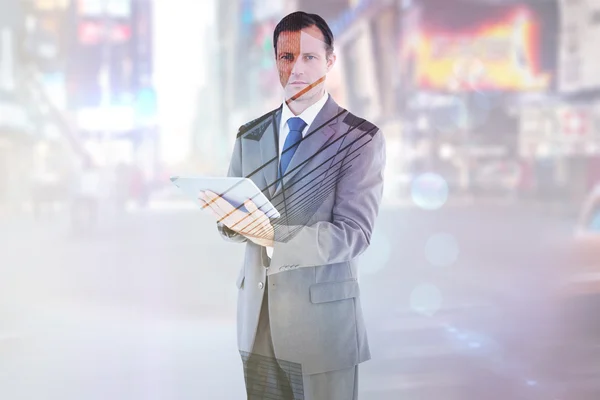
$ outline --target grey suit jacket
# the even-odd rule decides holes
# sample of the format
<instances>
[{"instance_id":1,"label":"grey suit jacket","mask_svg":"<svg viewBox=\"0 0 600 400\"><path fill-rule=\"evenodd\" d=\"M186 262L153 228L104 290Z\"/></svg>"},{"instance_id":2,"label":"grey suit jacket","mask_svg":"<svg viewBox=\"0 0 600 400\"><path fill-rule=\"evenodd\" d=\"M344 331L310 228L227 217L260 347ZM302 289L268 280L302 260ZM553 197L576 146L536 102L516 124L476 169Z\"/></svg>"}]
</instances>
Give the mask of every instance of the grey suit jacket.
<instances>
[{"instance_id":1,"label":"grey suit jacket","mask_svg":"<svg viewBox=\"0 0 600 400\"><path fill-rule=\"evenodd\" d=\"M266 276L269 280L269 314L274 349L277 359L301 364L303 374L313 374L351 367L371 358L361 307L356 258L368 247L382 196L385 159L385 143L383 135L376 126L338 106L330 96L303 139L293 157L282 180L283 184L276 187L278 161L278 136L281 113L281 107L241 127L236 139L228 175L251 178L281 213L281 217L270 221L276 230L273 258L269 260L265 249L219 223L217 228L226 241L246 244L244 261L237 281L239 290L237 311L238 345L240 352L251 352L258 323Z\"/></svg>"}]
</instances>

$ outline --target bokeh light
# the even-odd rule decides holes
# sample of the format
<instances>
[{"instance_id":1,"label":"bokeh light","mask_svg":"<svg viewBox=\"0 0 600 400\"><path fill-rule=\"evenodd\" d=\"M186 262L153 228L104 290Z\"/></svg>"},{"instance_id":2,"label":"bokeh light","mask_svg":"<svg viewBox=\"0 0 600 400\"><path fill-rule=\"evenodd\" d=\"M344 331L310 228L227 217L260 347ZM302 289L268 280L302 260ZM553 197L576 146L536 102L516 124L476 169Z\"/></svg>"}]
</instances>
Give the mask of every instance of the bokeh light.
<instances>
[{"instance_id":1,"label":"bokeh light","mask_svg":"<svg viewBox=\"0 0 600 400\"><path fill-rule=\"evenodd\" d=\"M443 177L435 173L425 173L413 179L411 186L411 198L414 203L421 208L428 210L433 210L441 208L448 201L449 189L448 184Z\"/></svg>"}]
</instances>

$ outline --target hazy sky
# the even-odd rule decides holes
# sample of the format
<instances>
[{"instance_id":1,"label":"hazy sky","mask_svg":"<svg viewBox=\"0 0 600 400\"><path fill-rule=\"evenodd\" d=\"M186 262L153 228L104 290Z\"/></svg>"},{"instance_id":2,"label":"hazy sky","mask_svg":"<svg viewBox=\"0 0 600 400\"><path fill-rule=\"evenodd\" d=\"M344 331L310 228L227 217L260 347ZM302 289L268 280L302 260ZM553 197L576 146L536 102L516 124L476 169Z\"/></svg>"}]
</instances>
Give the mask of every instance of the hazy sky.
<instances>
[{"instance_id":1,"label":"hazy sky","mask_svg":"<svg viewBox=\"0 0 600 400\"><path fill-rule=\"evenodd\" d=\"M161 158L168 164L176 163L186 158L190 148L190 138L199 87L203 85L206 80L205 42L204 38L207 27L215 24L215 0L190 1L186 0L154 0L155 56L155 82L158 94L159 115L161 126Z\"/></svg>"}]
</instances>

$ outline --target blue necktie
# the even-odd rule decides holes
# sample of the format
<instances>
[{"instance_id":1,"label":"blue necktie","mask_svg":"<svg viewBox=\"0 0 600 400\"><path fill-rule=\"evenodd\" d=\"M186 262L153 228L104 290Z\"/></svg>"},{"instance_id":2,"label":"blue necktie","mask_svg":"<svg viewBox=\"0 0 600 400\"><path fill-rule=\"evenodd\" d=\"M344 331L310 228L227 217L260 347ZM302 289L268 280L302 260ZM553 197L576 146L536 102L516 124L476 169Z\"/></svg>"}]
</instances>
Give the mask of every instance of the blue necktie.
<instances>
[{"instance_id":1,"label":"blue necktie","mask_svg":"<svg viewBox=\"0 0 600 400\"><path fill-rule=\"evenodd\" d=\"M306 126L306 124L300 117L292 117L287 120L289 131L285 141L278 171L278 187L281 177L284 175L289 164L302 139L302 132Z\"/></svg>"}]
</instances>

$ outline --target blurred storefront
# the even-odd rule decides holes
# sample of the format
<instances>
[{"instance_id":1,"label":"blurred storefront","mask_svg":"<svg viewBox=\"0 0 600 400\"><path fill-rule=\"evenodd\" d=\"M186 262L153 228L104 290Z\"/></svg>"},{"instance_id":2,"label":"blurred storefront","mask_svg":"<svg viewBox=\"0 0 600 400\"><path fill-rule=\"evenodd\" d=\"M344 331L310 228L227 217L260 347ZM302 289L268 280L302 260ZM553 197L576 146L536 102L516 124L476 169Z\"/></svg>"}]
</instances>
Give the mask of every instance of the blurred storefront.
<instances>
[{"instance_id":1,"label":"blurred storefront","mask_svg":"<svg viewBox=\"0 0 600 400\"><path fill-rule=\"evenodd\" d=\"M581 202L586 193L595 185L600 183L600 76L598 72L600 65L595 44L600 37L600 3L594 0L569 1L558 0L560 13L559 36L557 55L559 61L558 70L558 90L563 103L554 110L555 117L554 124L548 122L547 127L555 127L554 141L547 143L546 148L552 149L553 157L557 162L557 168L564 178L566 185L575 201Z\"/></svg>"},{"instance_id":2,"label":"blurred storefront","mask_svg":"<svg viewBox=\"0 0 600 400\"><path fill-rule=\"evenodd\" d=\"M566 94L575 94L583 92L600 92L600 59L597 55L597 43L600 38L600 3L596 0L558 0L560 12L559 39L560 38L558 51L559 67L558 84L560 92Z\"/></svg>"},{"instance_id":3,"label":"blurred storefront","mask_svg":"<svg viewBox=\"0 0 600 400\"><path fill-rule=\"evenodd\" d=\"M33 171L33 165L34 147L37 139L35 134L34 127L24 105L15 96L0 92L0 210L5 209L16 211L20 210L29 197L29 191L31 183L30 178Z\"/></svg>"},{"instance_id":4,"label":"blurred storefront","mask_svg":"<svg viewBox=\"0 0 600 400\"><path fill-rule=\"evenodd\" d=\"M105 0L100 2L92 0L70 2L68 12L69 30L66 41L65 72L68 112L72 115L80 139L88 151L93 151L92 157L99 166L114 167L120 163L139 166L148 179L153 179L156 174L158 155L157 99L154 86L152 4L151 0Z\"/></svg>"},{"instance_id":5,"label":"blurred storefront","mask_svg":"<svg viewBox=\"0 0 600 400\"><path fill-rule=\"evenodd\" d=\"M436 0L421 0L412 2L402 2L402 13L399 51L401 78L399 96L403 118L413 123L406 125L408 145L419 149L425 141L430 149L415 166L416 170L433 169L448 177L448 182L459 190L474 190L487 170L511 163L521 163L518 150L520 110L514 107L524 97L534 94L546 102L554 90L554 84L557 14L556 7L549 2L534 4L522 2L505 5L470 1L445 2Z\"/></svg>"},{"instance_id":6,"label":"blurred storefront","mask_svg":"<svg viewBox=\"0 0 600 400\"><path fill-rule=\"evenodd\" d=\"M19 52L19 45L24 29L24 15L23 10L18 3L1 1L2 13L0 17L0 217L6 211L16 211L20 209L28 198L28 191L31 183L29 177L32 171L33 151L36 138L36 134L24 95Z\"/></svg>"},{"instance_id":7,"label":"blurred storefront","mask_svg":"<svg viewBox=\"0 0 600 400\"><path fill-rule=\"evenodd\" d=\"M556 25L553 41L544 44L553 51L557 60L551 98L534 98L529 102L525 96L513 104L519 111L519 153L524 167L533 178L529 189L541 199L562 201L577 207L594 185L600 182L600 81L598 77L598 58L593 43L599 38L600 4L594 0L571 1L560 0L548 3L556 9L557 19L549 18L547 13L542 15Z\"/></svg>"},{"instance_id":8,"label":"blurred storefront","mask_svg":"<svg viewBox=\"0 0 600 400\"><path fill-rule=\"evenodd\" d=\"M599 171L600 149L600 102L581 104L574 104L570 102L562 101L555 105L531 106L523 109L521 122L520 153L538 173L539 178L537 184L540 194L577 202L581 201L594 185L600 181Z\"/></svg>"},{"instance_id":9,"label":"blurred storefront","mask_svg":"<svg viewBox=\"0 0 600 400\"><path fill-rule=\"evenodd\" d=\"M97 163L127 161L141 166L147 177L151 177L155 167L157 139L156 116L156 96L153 86L151 0L107 0L103 1L34 0L25 2L7 2L18 6L20 14L7 19L14 27L11 33L0 23L2 56L0 67L3 84L0 123L1 170L12 170L9 174L2 173L0 191L18 189L22 194L8 194L20 206L30 201L49 200L63 201L68 199L70 188L85 159L92 153ZM13 182L14 171L18 171L18 185Z\"/></svg>"}]
</instances>

